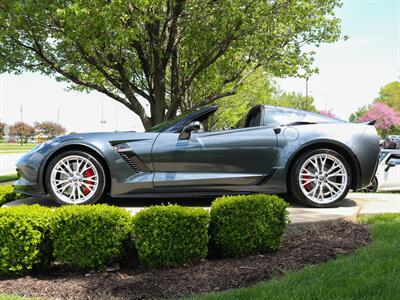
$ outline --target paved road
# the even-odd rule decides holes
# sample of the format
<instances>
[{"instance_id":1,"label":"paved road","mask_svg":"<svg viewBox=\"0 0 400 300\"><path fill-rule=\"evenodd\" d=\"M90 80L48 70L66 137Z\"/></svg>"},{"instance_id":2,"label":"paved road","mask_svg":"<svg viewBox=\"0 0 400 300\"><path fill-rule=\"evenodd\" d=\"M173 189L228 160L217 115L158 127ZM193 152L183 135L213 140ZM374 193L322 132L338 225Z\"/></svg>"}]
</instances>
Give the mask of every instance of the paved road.
<instances>
[{"instance_id":1,"label":"paved road","mask_svg":"<svg viewBox=\"0 0 400 300\"><path fill-rule=\"evenodd\" d=\"M6 175L15 173L15 165L17 160L25 154L23 153L0 153L0 175Z\"/></svg>"}]
</instances>

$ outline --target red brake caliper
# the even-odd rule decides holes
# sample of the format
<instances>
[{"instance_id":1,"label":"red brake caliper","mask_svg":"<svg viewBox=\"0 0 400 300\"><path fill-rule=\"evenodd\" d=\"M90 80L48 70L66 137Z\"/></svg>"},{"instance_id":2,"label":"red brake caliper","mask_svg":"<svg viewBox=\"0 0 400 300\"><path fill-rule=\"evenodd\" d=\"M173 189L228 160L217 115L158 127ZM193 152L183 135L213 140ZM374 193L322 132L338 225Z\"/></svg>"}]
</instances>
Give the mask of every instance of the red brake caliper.
<instances>
[{"instance_id":1,"label":"red brake caliper","mask_svg":"<svg viewBox=\"0 0 400 300\"><path fill-rule=\"evenodd\" d=\"M92 169L91 168L87 170L83 174L85 178L89 178L94 175L94 173ZM82 190L82 191L85 196L90 193L91 190L86 186L84 186ZM90 183L88 184L92 183L92 179L84 179L85 184L86 183Z\"/></svg>"},{"instance_id":2,"label":"red brake caliper","mask_svg":"<svg viewBox=\"0 0 400 300\"><path fill-rule=\"evenodd\" d=\"M311 177L312 176L307 175L303 175L303 183L307 182ZM306 184L305 183L304 188L308 191L310 191L311 186L311 182L310 182Z\"/></svg>"}]
</instances>

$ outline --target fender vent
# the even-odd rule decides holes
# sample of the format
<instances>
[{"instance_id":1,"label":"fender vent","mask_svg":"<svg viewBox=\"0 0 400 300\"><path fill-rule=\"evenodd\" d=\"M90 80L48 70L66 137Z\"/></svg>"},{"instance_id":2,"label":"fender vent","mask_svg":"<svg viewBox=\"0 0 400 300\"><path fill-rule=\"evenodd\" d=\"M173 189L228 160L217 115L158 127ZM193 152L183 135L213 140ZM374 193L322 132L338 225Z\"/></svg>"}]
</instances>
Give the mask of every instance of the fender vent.
<instances>
[{"instance_id":1,"label":"fender vent","mask_svg":"<svg viewBox=\"0 0 400 300\"><path fill-rule=\"evenodd\" d=\"M133 169L135 173L141 173L142 171L137 165L136 163L135 165L134 159L138 157L129 157L124 153L119 153L120 155L127 164Z\"/></svg>"},{"instance_id":2,"label":"fender vent","mask_svg":"<svg viewBox=\"0 0 400 300\"><path fill-rule=\"evenodd\" d=\"M121 157L131 168L134 172L136 174L144 172L150 172L149 168L146 165L137 155L127 144L118 144L113 146L114 149Z\"/></svg>"}]
</instances>

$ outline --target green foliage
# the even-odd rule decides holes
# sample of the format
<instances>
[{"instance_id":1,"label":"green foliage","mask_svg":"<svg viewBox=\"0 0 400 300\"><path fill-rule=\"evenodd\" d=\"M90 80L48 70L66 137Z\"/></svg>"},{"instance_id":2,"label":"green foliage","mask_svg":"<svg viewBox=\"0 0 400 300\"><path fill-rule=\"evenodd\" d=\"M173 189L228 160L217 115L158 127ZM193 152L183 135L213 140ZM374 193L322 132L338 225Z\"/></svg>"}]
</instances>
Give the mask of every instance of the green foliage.
<instances>
[{"instance_id":1,"label":"green foliage","mask_svg":"<svg viewBox=\"0 0 400 300\"><path fill-rule=\"evenodd\" d=\"M211 244L219 250L222 255L231 257L242 256L253 253L271 250L276 250L280 244L288 221L287 204L280 198L274 195L270 195L258 194L259 195L227 196L219 198L212 203L211 210L210 237Z\"/></svg>"},{"instance_id":2,"label":"green foliage","mask_svg":"<svg viewBox=\"0 0 400 300\"><path fill-rule=\"evenodd\" d=\"M312 112L317 112L317 110L314 103L314 98L311 96L304 96L300 93L290 92L282 92L273 98L271 102L267 103L268 104L290 107L301 110L304 110Z\"/></svg>"},{"instance_id":3,"label":"green foliage","mask_svg":"<svg viewBox=\"0 0 400 300\"><path fill-rule=\"evenodd\" d=\"M75 267L83 269L102 269L106 266L122 258L125 254L125 247L129 247L131 237L132 219L130 213L123 209L105 205L96 205L92 206L67 206L57 209L55 213L55 222L52 231L52 235L54 251L54 257L58 260L69 264Z\"/></svg>"},{"instance_id":4,"label":"green foliage","mask_svg":"<svg viewBox=\"0 0 400 300\"><path fill-rule=\"evenodd\" d=\"M350 122L357 123L359 119L365 115L369 110L371 106L369 105L365 105L361 107L355 112L350 115L349 120Z\"/></svg>"},{"instance_id":5,"label":"green foliage","mask_svg":"<svg viewBox=\"0 0 400 300\"><path fill-rule=\"evenodd\" d=\"M140 261L144 264L151 267L155 267L177 265L200 260L206 257L207 253L208 235L209 215L207 211L201 208L193 208L183 207L176 205L169 205L167 206L154 206L140 211L134 218L134 228L135 242Z\"/></svg>"},{"instance_id":6,"label":"green foliage","mask_svg":"<svg viewBox=\"0 0 400 300\"><path fill-rule=\"evenodd\" d=\"M312 48L304 45L318 46L323 43L336 42L340 37L340 22L334 12L341 4L340 0L277 0L271 1L257 0L253 1L241 0L201 1L196 0L118 1L90 0L72 1L50 0L14 0L2 2L0 12L0 71L19 73L29 71L56 76L57 80L68 81L72 88L85 91L96 90L107 95L137 113L147 129L176 115L177 109L185 110L197 104L206 104L235 93L246 77L260 67L273 76L306 76L316 70L312 67L314 52L305 50ZM151 118L146 115L143 101L139 102L139 95L147 100L151 110Z\"/></svg>"},{"instance_id":7,"label":"green foliage","mask_svg":"<svg viewBox=\"0 0 400 300\"><path fill-rule=\"evenodd\" d=\"M60 124L56 122L48 121L45 121L41 122L35 122L34 126L35 126L36 131L41 134L44 135L50 139L52 139L58 136L64 135L66 133L66 129Z\"/></svg>"},{"instance_id":8,"label":"green foliage","mask_svg":"<svg viewBox=\"0 0 400 300\"><path fill-rule=\"evenodd\" d=\"M400 112L400 83L399 81L395 81L383 86L380 90L379 95L375 102L379 102L384 103L388 105L398 112Z\"/></svg>"},{"instance_id":9,"label":"green foliage","mask_svg":"<svg viewBox=\"0 0 400 300\"><path fill-rule=\"evenodd\" d=\"M37 206L21 206L4 209L0 209L0 273L4 275L19 274L32 270L40 269L49 265L52 259L51 242L49 236L49 232L53 219L53 215L50 209Z\"/></svg>"},{"instance_id":10,"label":"green foliage","mask_svg":"<svg viewBox=\"0 0 400 300\"><path fill-rule=\"evenodd\" d=\"M21 196L18 194L13 192L13 187L10 185L0 185L0 206L10 201L12 201L17 199Z\"/></svg>"},{"instance_id":11,"label":"green foliage","mask_svg":"<svg viewBox=\"0 0 400 300\"><path fill-rule=\"evenodd\" d=\"M0 183L3 183L13 181L19 179L18 174L10 174L8 175L0 175Z\"/></svg>"},{"instance_id":12,"label":"green foliage","mask_svg":"<svg viewBox=\"0 0 400 300\"><path fill-rule=\"evenodd\" d=\"M266 72L260 69L248 77L245 83L240 87L235 95L223 98L215 102L220 107L209 122L208 127L214 129L235 128L243 121L250 109L254 106L260 104L265 104L290 107L313 112L317 112L314 102L314 98L311 96L306 97L299 93L291 92L284 92L280 91L274 82L270 78Z\"/></svg>"},{"instance_id":13,"label":"green foliage","mask_svg":"<svg viewBox=\"0 0 400 300\"><path fill-rule=\"evenodd\" d=\"M235 128L240 121L246 116L250 108L258 104L267 104L272 102L275 91L275 87L270 81L266 73L259 70L247 78L246 83L239 88L236 94L232 96L219 99L216 103L219 107L218 111L214 114L210 120L209 127L214 129Z\"/></svg>"}]
</instances>

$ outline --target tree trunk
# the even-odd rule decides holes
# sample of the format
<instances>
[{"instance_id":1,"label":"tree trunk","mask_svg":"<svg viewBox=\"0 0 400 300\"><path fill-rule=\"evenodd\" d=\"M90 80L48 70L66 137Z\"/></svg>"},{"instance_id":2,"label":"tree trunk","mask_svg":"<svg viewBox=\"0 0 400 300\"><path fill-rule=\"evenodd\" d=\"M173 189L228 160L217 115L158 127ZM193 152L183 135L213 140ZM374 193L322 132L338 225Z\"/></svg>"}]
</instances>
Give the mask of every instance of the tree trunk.
<instances>
[{"instance_id":1,"label":"tree trunk","mask_svg":"<svg viewBox=\"0 0 400 300\"><path fill-rule=\"evenodd\" d=\"M165 80L165 70L158 68L157 72L154 75L153 85L154 89L154 100L151 104L151 126L154 126L164 121L166 107L165 96L166 91Z\"/></svg>"}]
</instances>

